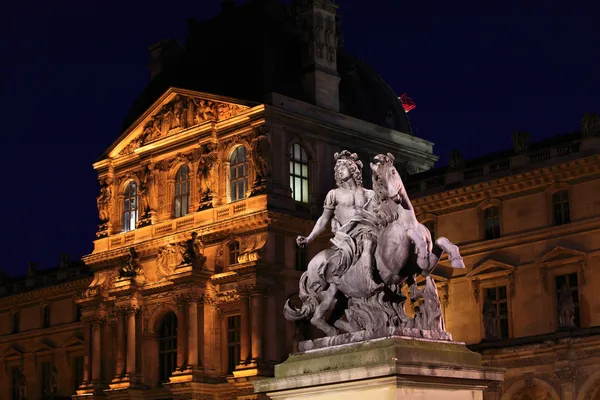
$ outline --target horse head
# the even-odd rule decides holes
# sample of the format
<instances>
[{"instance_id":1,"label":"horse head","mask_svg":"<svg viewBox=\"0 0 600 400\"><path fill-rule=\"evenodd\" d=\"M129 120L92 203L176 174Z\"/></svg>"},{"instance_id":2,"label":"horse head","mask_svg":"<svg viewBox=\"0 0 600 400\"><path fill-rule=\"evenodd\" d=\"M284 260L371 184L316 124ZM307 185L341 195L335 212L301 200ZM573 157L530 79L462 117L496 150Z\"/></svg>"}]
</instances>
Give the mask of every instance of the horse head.
<instances>
[{"instance_id":1,"label":"horse head","mask_svg":"<svg viewBox=\"0 0 600 400\"><path fill-rule=\"evenodd\" d=\"M381 154L377 155L374 159L375 163L370 163L373 179L373 189L376 193L380 201L391 199L396 202L400 201L401 197L400 194L405 189L401 178L394 165L395 157L388 152L387 155Z\"/></svg>"}]
</instances>

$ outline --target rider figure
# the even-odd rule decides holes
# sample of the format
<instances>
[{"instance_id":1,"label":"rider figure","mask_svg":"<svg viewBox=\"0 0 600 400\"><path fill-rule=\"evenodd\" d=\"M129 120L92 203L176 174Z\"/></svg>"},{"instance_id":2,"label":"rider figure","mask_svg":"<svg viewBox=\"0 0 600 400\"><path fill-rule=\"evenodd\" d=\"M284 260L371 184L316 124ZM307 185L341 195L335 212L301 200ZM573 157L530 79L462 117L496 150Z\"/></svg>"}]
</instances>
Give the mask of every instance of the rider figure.
<instances>
[{"instance_id":1,"label":"rider figure","mask_svg":"<svg viewBox=\"0 0 600 400\"><path fill-rule=\"evenodd\" d=\"M382 289L383 284L377 284L373 279L374 263L373 259L377 234L376 219L373 213L375 192L362 186L362 163L356 155L346 150L335 154L336 163L334 169L337 188L328 192L324 204L324 211L308 237L298 236L297 241L298 246L303 247L311 242L323 232L331 220L331 227L334 237L331 241L335 252L319 269L319 275L325 282L344 286L345 292L352 297L366 297ZM340 279L347 274L357 273L364 277L365 271L368 278L363 288L357 285L355 280L349 288ZM348 270L354 266L353 271Z\"/></svg>"}]
</instances>

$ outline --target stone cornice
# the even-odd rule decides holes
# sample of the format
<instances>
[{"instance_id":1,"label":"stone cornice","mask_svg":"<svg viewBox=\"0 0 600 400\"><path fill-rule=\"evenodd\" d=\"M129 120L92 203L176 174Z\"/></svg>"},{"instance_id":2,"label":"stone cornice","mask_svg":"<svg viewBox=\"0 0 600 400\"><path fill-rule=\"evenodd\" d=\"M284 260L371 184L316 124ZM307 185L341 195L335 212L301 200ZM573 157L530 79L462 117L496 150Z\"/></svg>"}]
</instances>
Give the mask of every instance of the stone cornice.
<instances>
[{"instance_id":1,"label":"stone cornice","mask_svg":"<svg viewBox=\"0 0 600 400\"><path fill-rule=\"evenodd\" d=\"M559 181L571 183L600 178L600 156L595 155L545 167L512 174L503 177L433 194L420 197L415 197L419 194L413 194L411 199L417 214L430 213L439 215L475 207L482 201L489 198L507 199L544 191L555 182Z\"/></svg>"},{"instance_id":2,"label":"stone cornice","mask_svg":"<svg viewBox=\"0 0 600 400\"><path fill-rule=\"evenodd\" d=\"M93 280L93 276L90 276L66 282L60 282L56 284L9 295L5 297L0 297L0 312L13 307L18 303L19 307L38 302L43 298L62 296L67 296L71 293L75 294L78 289L82 290L88 287Z\"/></svg>"},{"instance_id":3,"label":"stone cornice","mask_svg":"<svg viewBox=\"0 0 600 400\"><path fill-rule=\"evenodd\" d=\"M16 334L0 335L0 345L14 342L27 340L38 337L46 338L52 335L58 335L67 332L81 330L86 326L86 322L71 322L69 323L52 326L48 328L38 328L26 331L23 331Z\"/></svg>"}]
</instances>

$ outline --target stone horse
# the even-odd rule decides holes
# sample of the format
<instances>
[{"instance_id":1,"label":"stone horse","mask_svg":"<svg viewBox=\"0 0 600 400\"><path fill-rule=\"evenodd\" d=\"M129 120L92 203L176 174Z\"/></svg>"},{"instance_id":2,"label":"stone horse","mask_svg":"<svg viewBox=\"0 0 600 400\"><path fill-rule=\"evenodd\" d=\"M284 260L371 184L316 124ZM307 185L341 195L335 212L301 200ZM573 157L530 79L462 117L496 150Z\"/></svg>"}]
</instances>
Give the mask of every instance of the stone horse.
<instances>
[{"instance_id":1,"label":"stone horse","mask_svg":"<svg viewBox=\"0 0 600 400\"><path fill-rule=\"evenodd\" d=\"M375 156L375 163L370 164L373 176L373 189L376 195L375 201L374 216L377 222L373 233L378 237L374 255L374 271L364 271L364 264L354 261L343 276L335 280L320 277L319 271L325 262L335 256L336 248L323 250L312 259L300 280L299 296L303 304L299 310L292 308L287 301L284 308L284 314L288 320L310 319L312 324L331 337L338 333L334 326L346 332L355 332L375 325L357 323L353 316L358 310L349 310L346 306L358 305L370 299L375 299L366 310L373 310L386 307L386 296L390 293L397 296L401 285L408 279L412 285L417 274L428 276L434 269L444 251L449 254L449 259L453 268L465 268L458 248L446 238L440 237L433 243L428 229L418 222L400 176L393 164L395 158L389 154ZM398 316L402 321L405 317L402 303L402 310L395 309L395 321L377 321L379 325L398 325ZM373 291L373 286L368 282L371 278L379 285L377 290ZM332 327L326 320L327 316L334 322ZM388 319L392 317L390 312L385 312ZM341 318L345 311L346 319ZM372 291L362 290L356 288L364 288Z\"/></svg>"}]
</instances>

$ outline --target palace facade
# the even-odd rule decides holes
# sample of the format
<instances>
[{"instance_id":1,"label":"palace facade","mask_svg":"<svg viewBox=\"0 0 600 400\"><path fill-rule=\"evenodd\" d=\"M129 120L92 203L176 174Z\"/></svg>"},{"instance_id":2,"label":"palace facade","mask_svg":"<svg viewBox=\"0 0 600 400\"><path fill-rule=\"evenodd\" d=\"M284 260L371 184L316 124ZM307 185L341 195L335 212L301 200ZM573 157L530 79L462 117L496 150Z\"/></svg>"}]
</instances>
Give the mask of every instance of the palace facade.
<instances>
[{"instance_id":1,"label":"palace facade","mask_svg":"<svg viewBox=\"0 0 600 400\"><path fill-rule=\"evenodd\" d=\"M531 144L526 132L513 134L514 149L465 162L455 150L449 166L413 175L407 179L406 186L420 220L437 236L446 236L459 245L466 266L466 270L451 270L444 261L434 272L445 313L447 329L456 341L464 341L474 350L482 353L485 364L507 369L504 384L488 391L489 399L600 400L600 296L595 292L600 285L600 124L597 115L586 114L582 120L582 131Z\"/></svg>"}]
</instances>

